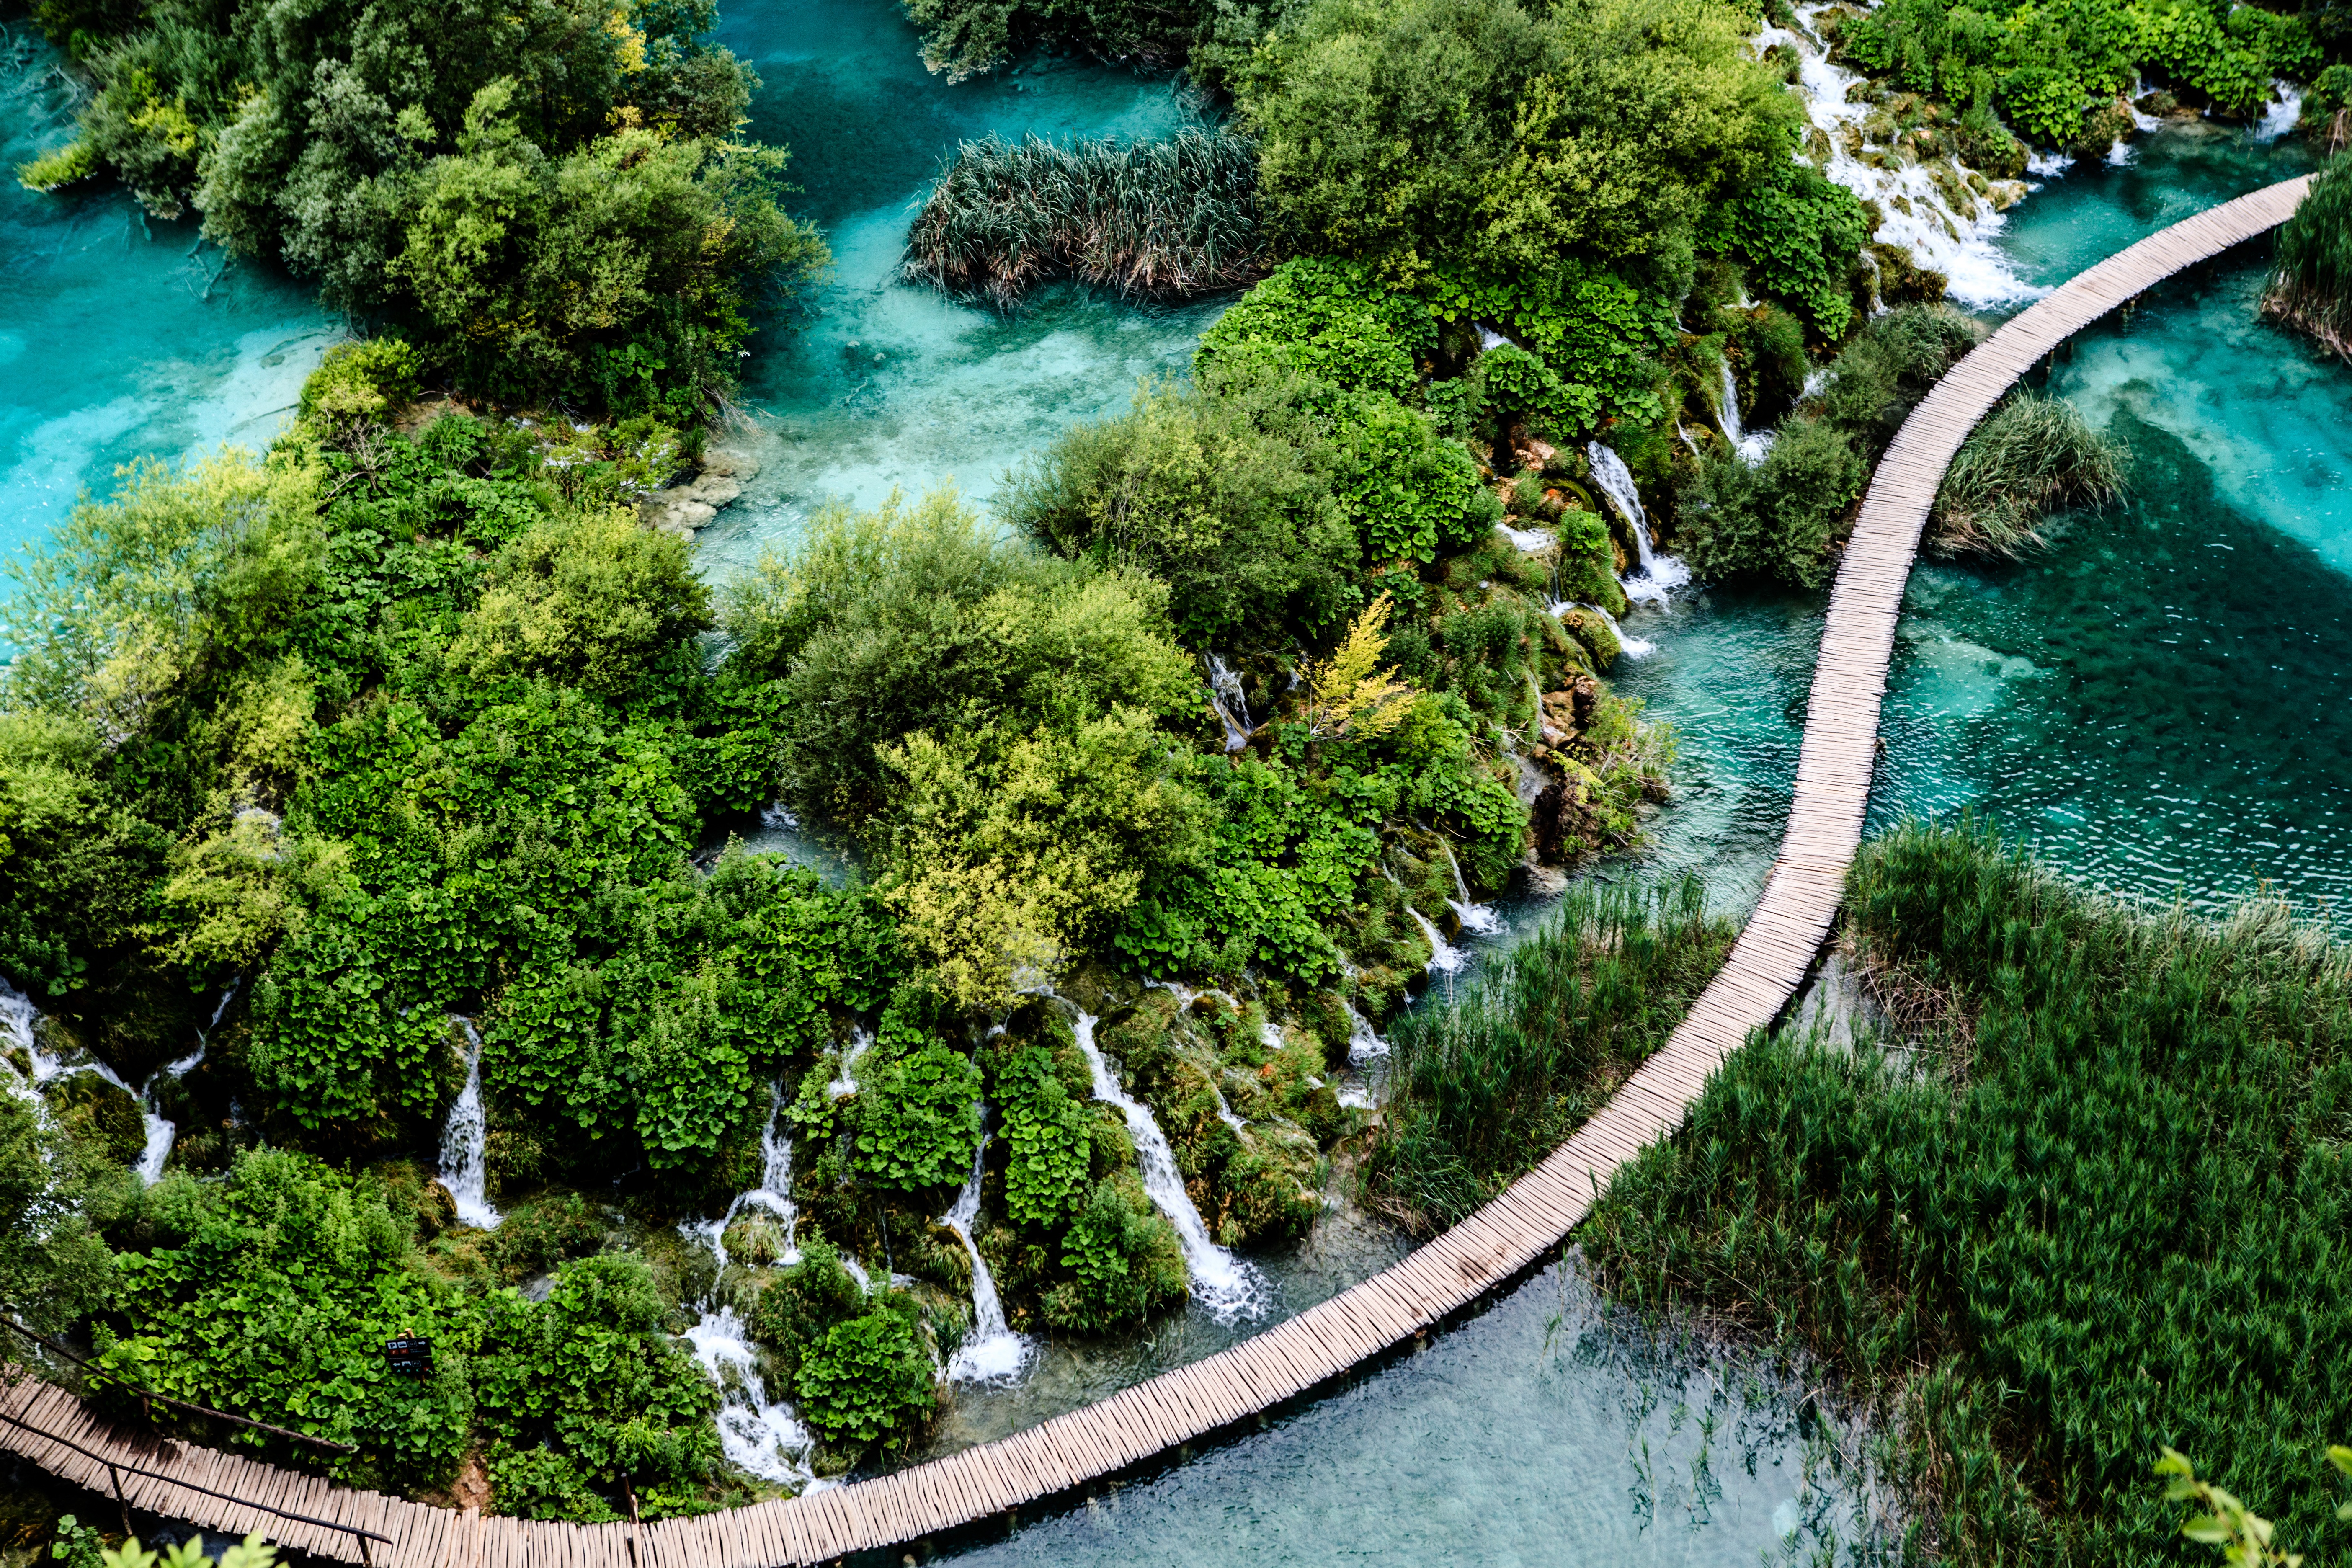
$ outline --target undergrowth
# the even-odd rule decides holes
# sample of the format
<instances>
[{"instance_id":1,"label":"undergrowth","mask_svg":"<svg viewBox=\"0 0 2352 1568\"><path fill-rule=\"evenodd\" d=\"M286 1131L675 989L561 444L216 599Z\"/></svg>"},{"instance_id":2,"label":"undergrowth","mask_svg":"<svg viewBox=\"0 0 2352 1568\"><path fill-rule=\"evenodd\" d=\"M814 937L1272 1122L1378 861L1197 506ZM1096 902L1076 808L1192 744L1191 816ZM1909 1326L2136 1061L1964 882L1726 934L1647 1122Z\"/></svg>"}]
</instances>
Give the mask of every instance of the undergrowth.
<instances>
[{"instance_id":1,"label":"undergrowth","mask_svg":"<svg viewBox=\"0 0 2352 1568\"><path fill-rule=\"evenodd\" d=\"M1983 829L1904 826L1865 849L1850 879L1849 936L1869 971L1897 973L1907 994L1938 996L1925 1049L1835 1051L1786 1032L1753 1041L1727 1064L1676 1136L1621 1173L1584 1239L1618 1296L1649 1310L1697 1311L1811 1353L1891 1426L1916 1507L1914 1544L1958 1563L2155 1561L2180 1552L2178 1514L2148 1478L2160 1444L2193 1456L2200 1470L2278 1521L2281 1540L2318 1552L2345 1544L2320 1455L2352 1426L2352 1252L2344 1246L2352 1204L2345 1138L2352 1130L2352 956L2263 903L2219 924L2129 910L2055 882Z\"/></svg>"},{"instance_id":2,"label":"undergrowth","mask_svg":"<svg viewBox=\"0 0 2352 1568\"><path fill-rule=\"evenodd\" d=\"M1373 1202L1411 1227L1424 1232L1457 1222L1546 1155L1597 1109L1622 1079L1663 1045L1729 950L1737 928L1706 912L1703 884L1690 877L1671 887L1639 888L1582 880L1570 887L1556 915L1533 937L1494 962L1478 983L1459 996L1406 1013L1392 1026L1383 1100L1388 1129L1369 1170Z\"/></svg>"},{"instance_id":3,"label":"undergrowth","mask_svg":"<svg viewBox=\"0 0 2352 1568\"><path fill-rule=\"evenodd\" d=\"M1927 545L1937 555L1979 554L2014 558L2043 542L2036 526L2045 515L2061 508L2095 506L2115 499L2124 485L2126 451L2120 443L2092 429L2078 409L2063 400L2022 390L2003 401L1970 435L1948 468L1928 531Z\"/></svg>"}]
</instances>

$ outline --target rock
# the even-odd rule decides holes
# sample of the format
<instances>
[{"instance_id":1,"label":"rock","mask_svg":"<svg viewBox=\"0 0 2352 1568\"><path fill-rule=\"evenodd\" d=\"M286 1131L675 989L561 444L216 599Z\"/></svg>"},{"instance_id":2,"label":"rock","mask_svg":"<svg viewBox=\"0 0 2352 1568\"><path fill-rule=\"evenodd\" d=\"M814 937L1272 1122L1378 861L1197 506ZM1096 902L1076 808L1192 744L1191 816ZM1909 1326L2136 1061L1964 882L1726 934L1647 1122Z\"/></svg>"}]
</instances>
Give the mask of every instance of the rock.
<instances>
[{"instance_id":1,"label":"rock","mask_svg":"<svg viewBox=\"0 0 2352 1568\"><path fill-rule=\"evenodd\" d=\"M706 476L723 476L747 481L760 471L761 465L758 459L744 452L725 448L711 448L706 452L701 464L701 471Z\"/></svg>"},{"instance_id":2,"label":"rock","mask_svg":"<svg viewBox=\"0 0 2352 1568\"><path fill-rule=\"evenodd\" d=\"M718 509L730 503L742 493L743 486L740 481L730 476L707 473L686 489L686 493L693 500Z\"/></svg>"}]
</instances>

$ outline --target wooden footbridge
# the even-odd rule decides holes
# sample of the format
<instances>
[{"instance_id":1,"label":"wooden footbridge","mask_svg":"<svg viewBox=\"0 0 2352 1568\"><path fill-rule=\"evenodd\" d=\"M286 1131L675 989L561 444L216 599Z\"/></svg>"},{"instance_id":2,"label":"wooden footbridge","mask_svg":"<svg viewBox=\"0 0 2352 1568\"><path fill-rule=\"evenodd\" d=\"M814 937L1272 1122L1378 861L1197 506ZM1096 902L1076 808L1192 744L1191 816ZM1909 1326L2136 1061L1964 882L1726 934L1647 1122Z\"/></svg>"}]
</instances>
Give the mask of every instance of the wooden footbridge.
<instances>
[{"instance_id":1,"label":"wooden footbridge","mask_svg":"<svg viewBox=\"0 0 2352 1568\"><path fill-rule=\"evenodd\" d=\"M2272 185L2172 226L2082 273L2011 321L1947 374L1907 419L1875 471L1830 598L1786 837L1759 904L1724 966L1669 1040L1582 1129L1500 1196L1394 1267L1236 1346L998 1441L886 1477L694 1519L587 1527L480 1517L361 1491L102 1421L71 1396L27 1377L0 1392L0 1447L130 1506L240 1535L253 1531L321 1559L404 1568L736 1568L817 1563L927 1537L1062 1495L1311 1390L1433 1325L1538 1261L1583 1219L1617 1167L1682 1122L1685 1109L1727 1055L1778 1016L1802 982L1829 931L1864 821L1884 688L1903 593L1918 541L1947 466L1969 431L2021 374L2079 329L2178 271L2270 230L2294 211L2308 180Z\"/></svg>"}]
</instances>

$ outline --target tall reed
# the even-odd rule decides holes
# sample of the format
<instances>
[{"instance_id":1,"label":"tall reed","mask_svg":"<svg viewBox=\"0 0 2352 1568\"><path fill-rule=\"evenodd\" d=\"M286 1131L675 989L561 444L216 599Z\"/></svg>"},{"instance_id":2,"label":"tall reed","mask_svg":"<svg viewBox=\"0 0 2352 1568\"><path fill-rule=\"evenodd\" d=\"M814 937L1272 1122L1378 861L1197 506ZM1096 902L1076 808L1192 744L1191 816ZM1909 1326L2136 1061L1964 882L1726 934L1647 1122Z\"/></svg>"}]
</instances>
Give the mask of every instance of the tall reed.
<instances>
[{"instance_id":1,"label":"tall reed","mask_svg":"<svg viewBox=\"0 0 2352 1568\"><path fill-rule=\"evenodd\" d=\"M2222 923L2132 910L2054 881L1981 830L1910 826L1868 846L1850 879L1848 942L1882 984L1948 999L1942 1019L1898 1052L1840 1052L1783 1032L1734 1055L1675 1137L1620 1174L1583 1238L1614 1291L1649 1309L1697 1310L1813 1352L1898 1436L1926 1548L1960 1563L2175 1561L2180 1519L2148 1477L2159 1444L2179 1447L2305 1549L2341 1545L2320 1445L2352 1429L2352 953L2271 905L2252 905Z\"/></svg>"},{"instance_id":2,"label":"tall reed","mask_svg":"<svg viewBox=\"0 0 2352 1568\"><path fill-rule=\"evenodd\" d=\"M1376 1202L1416 1229L1456 1222L1543 1157L1597 1109L1627 1073L1663 1045L1727 952L1736 928L1706 913L1703 885L1686 878L1672 887L1632 888L1587 880L1571 885L1554 916L1537 935L1493 961L1478 983L1455 997L1410 1011L1391 1029L1389 1069L1382 1094L1386 1130L1368 1173Z\"/></svg>"},{"instance_id":3,"label":"tall reed","mask_svg":"<svg viewBox=\"0 0 2352 1568\"><path fill-rule=\"evenodd\" d=\"M1010 310L1031 287L1066 276L1137 300L1171 300L1244 285L1264 271L1267 263L1254 142L1235 131L1187 128L1162 141L1122 142L1111 137L1059 144L1031 136L1017 144L994 137L963 143L944 161L939 179L909 231L904 276Z\"/></svg>"},{"instance_id":4,"label":"tall reed","mask_svg":"<svg viewBox=\"0 0 2352 1568\"><path fill-rule=\"evenodd\" d=\"M2093 430L2074 405L2021 390L2002 402L1970 435L1948 467L1927 532L1928 547L1938 555L1979 554L2014 558L2042 542L2037 525L2047 513L2065 507L2101 505L2121 492L2126 451L2119 443Z\"/></svg>"},{"instance_id":5,"label":"tall reed","mask_svg":"<svg viewBox=\"0 0 2352 1568\"><path fill-rule=\"evenodd\" d=\"M2298 208L2279 231L2276 264L2261 302L2263 313L2313 335L2337 353L2352 359L2352 158L2339 153L2321 169Z\"/></svg>"}]
</instances>

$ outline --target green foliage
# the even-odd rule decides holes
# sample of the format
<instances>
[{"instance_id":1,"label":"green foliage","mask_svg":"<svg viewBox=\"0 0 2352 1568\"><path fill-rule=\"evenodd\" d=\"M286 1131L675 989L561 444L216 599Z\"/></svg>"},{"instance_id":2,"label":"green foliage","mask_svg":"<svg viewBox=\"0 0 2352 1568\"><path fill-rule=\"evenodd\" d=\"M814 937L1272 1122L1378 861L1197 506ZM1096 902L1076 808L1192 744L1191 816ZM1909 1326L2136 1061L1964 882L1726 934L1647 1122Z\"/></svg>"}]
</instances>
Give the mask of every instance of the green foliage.
<instances>
[{"instance_id":1,"label":"green foliage","mask_svg":"<svg viewBox=\"0 0 2352 1568\"><path fill-rule=\"evenodd\" d=\"M1871 226L1859 197L1810 167L1790 163L1722 210L1720 226L1707 237L1707 248L1735 252L1747 259L1747 276L1759 293L1799 311L1821 337L1832 342L1843 339L1853 321L1853 301L1848 275Z\"/></svg>"},{"instance_id":2,"label":"green foliage","mask_svg":"<svg viewBox=\"0 0 2352 1568\"><path fill-rule=\"evenodd\" d=\"M2102 505L2120 491L2126 452L2121 443L2095 433L2072 404L2022 390L2004 400L1970 435L1948 468L1930 521L1927 542L1938 554L1978 553L2013 557L2042 542L2034 525L2049 511L2068 507Z\"/></svg>"},{"instance_id":3,"label":"green foliage","mask_svg":"<svg viewBox=\"0 0 2352 1568\"><path fill-rule=\"evenodd\" d=\"M1588 387L1565 383L1538 358L1513 345L1502 345L1483 353L1475 364L1484 383L1486 405L1498 422L1507 423L1512 416L1528 416L1537 432L1573 439L1591 431L1600 413L1598 396Z\"/></svg>"},{"instance_id":4,"label":"green foliage","mask_svg":"<svg viewBox=\"0 0 2352 1568\"><path fill-rule=\"evenodd\" d=\"M929 1418L936 1405L932 1367L908 1314L884 1307L834 1325L803 1354L793 1384L802 1416L831 1443L866 1445L909 1433Z\"/></svg>"},{"instance_id":5,"label":"green foliage","mask_svg":"<svg viewBox=\"0 0 2352 1568\"><path fill-rule=\"evenodd\" d=\"M82 1524L74 1514L59 1516L48 1555L51 1561L64 1563L70 1568L108 1568L101 1533L94 1527Z\"/></svg>"},{"instance_id":6,"label":"green foliage","mask_svg":"<svg viewBox=\"0 0 2352 1568\"><path fill-rule=\"evenodd\" d=\"M1097 1183L1063 1236L1061 1264L1075 1275L1045 1294L1040 1310L1050 1326L1069 1331L1098 1333L1143 1318L1152 1310L1182 1299L1189 1285L1181 1250L1171 1225L1153 1205L1137 1177L1126 1173Z\"/></svg>"},{"instance_id":7,"label":"green foliage","mask_svg":"<svg viewBox=\"0 0 2352 1568\"><path fill-rule=\"evenodd\" d=\"M2352 1344L2352 1299L2340 1237L2351 1188L2337 1132L2352 1060L2352 965L2342 950L2263 904L2210 926L2181 912L2137 915L2075 890L2006 850L1985 830L1904 826L1866 847L1849 879L1850 935L1906 1047L1899 1058L1819 1047L1784 1032L1734 1055L1673 1140L1618 1176L1586 1241L1622 1294L1648 1309L1694 1308L1808 1349L1859 1398L1897 1414L1906 1452L1941 1457L1909 1472L1949 1525L1944 1551L1959 1563L2155 1559L2176 1539L2179 1515L2146 1485L2147 1457L2162 1444L2201 1454L2239 1495L2279 1500L2284 1539L2321 1541L2334 1502L2308 1483L2321 1444L2352 1422L2352 1391L2328 1373Z\"/></svg>"},{"instance_id":8,"label":"green foliage","mask_svg":"<svg viewBox=\"0 0 2352 1568\"><path fill-rule=\"evenodd\" d=\"M1503 329L1543 362L1562 385L1545 409L1560 438L1580 439L1602 415L1641 424L1654 424L1665 416L1658 389L1664 374L1655 360L1677 342L1675 300L1664 292L1637 287L1615 272L1599 270L1578 260L1555 260L1513 273L1442 270L1427 287L1434 309L1451 320L1488 323ZM1481 362L1507 352L1499 348L1481 357Z\"/></svg>"},{"instance_id":9,"label":"green foliage","mask_svg":"<svg viewBox=\"0 0 2352 1568\"><path fill-rule=\"evenodd\" d=\"M2338 156L2322 168L2295 212L2279 230L2274 268L2263 300L2263 311L2309 333L2344 356L2352 357L2352 161Z\"/></svg>"},{"instance_id":10,"label":"green foliage","mask_svg":"<svg viewBox=\"0 0 2352 1568\"><path fill-rule=\"evenodd\" d=\"M0 1299L20 1321L39 1332L55 1334L110 1300L116 1285L112 1256L95 1231L121 1205L119 1169L103 1152L69 1139L57 1127L46 1125L36 1105L10 1081L0 1081ZM11 1068L0 1065L0 1074L14 1076Z\"/></svg>"},{"instance_id":11,"label":"green foliage","mask_svg":"<svg viewBox=\"0 0 2352 1568\"><path fill-rule=\"evenodd\" d=\"M412 400L417 394L421 363L415 348L396 337L341 342L328 349L319 368L306 379L298 404L299 418L316 422L323 431L331 431L356 422L377 420Z\"/></svg>"},{"instance_id":12,"label":"green foliage","mask_svg":"<svg viewBox=\"0 0 2352 1568\"><path fill-rule=\"evenodd\" d=\"M79 138L66 146L16 165L17 182L26 189L48 194L97 174L100 167L96 149L87 138Z\"/></svg>"},{"instance_id":13,"label":"green foliage","mask_svg":"<svg viewBox=\"0 0 2352 1568\"><path fill-rule=\"evenodd\" d=\"M1207 8L1178 0L902 0L907 16L924 35L923 58L927 68L954 82L996 69L1019 50L1034 47L1068 50L1155 68L1179 64Z\"/></svg>"},{"instance_id":14,"label":"green foliage","mask_svg":"<svg viewBox=\"0 0 2352 1568\"><path fill-rule=\"evenodd\" d=\"M1415 357L1434 341L1432 321L1418 301L1382 284L1371 269L1349 261L1301 257L1284 263L1219 317L1204 334L1195 354L1195 373L1212 385L1266 377L1302 376L1342 391L1379 392L1410 399L1419 386Z\"/></svg>"},{"instance_id":15,"label":"green foliage","mask_svg":"<svg viewBox=\"0 0 2352 1568\"><path fill-rule=\"evenodd\" d=\"M880 1186L917 1191L960 1184L969 1170L980 1133L981 1072L971 1060L933 1038L910 1055L890 1059L869 1070L858 1091L856 1169L862 1176Z\"/></svg>"},{"instance_id":16,"label":"green foliage","mask_svg":"<svg viewBox=\"0 0 2352 1568\"><path fill-rule=\"evenodd\" d=\"M1322 425L1286 387L1246 383L1222 396L1196 389L1146 385L1124 417L1069 428L1016 478L998 509L1013 526L1059 553L1148 573L1169 584L1171 618L1178 638L1188 647L1214 650L1282 644L1296 627L1316 630L1333 625L1357 602L1352 573L1359 552L1355 528L1331 493Z\"/></svg>"},{"instance_id":17,"label":"green foliage","mask_svg":"<svg viewBox=\"0 0 2352 1568\"><path fill-rule=\"evenodd\" d=\"M432 370L497 398L558 398L692 425L732 385L732 363L762 300L824 262L822 242L780 209L782 153L733 141L756 78L731 55L697 41L716 16L710 5L604 6L588 0L529 0L518 6L332 3L296 28L268 22L258 5L163 0L131 16L53 0L50 28L68 27L98 82L77 148L40 165L46 180L93 164L117 173L158 216L200 213L207 237L237 255L268 258L318 280L333 306L400 324Z\"/></svg>"},{"instance_id":18,"label":"green foliage","mask_svg":"<svg viewBox=\"0 0 2352 1568\"><path fill-rule=\"evenodd\" d=\"M134 1536L119 1550L108 1549L98 1554L103 1568L212 1568L216 1562L218 1568L275 1568L278 1561L275 1548L263 1541L257 1532L227 1548L216 1561L208 1555L204 1540L194 1536L159 1552L144 1549ZM54 1553L64 1558L63 1551Z\"/></svg>"},{"instance_id":19,"label":"green foliage","mask_svg":"<svg viewBox=\"0 0 2352 1568\"><path fill-rule=\"evenodd\" d=\"M1746 58L1739 16L1701 0L1588 0L1539 11L1460 0L1319 0L1295 12L1244 69L1235 88L1244 117L1261 142L1261 185L1272 208L1310 248L1366 260L1389 280L1410 287L1447 268L1507 277L1544 273L1566 253L1673 269L1687 262L1694 226L1711 203L1744 188L1787 155L1798 113L1770 68Z\"/></svg>"},{"instance_id":20,"label":"green foliage","mask_svg":"<svg viewBox=\"0 0 2352 1568\"><path fill-rule=\"evenodd\" d=\"M1575 883L1538 933L1491 963L1474 990L1405 1015L1390 1027L1391 1063L1381 1093L1388 1125L1372 1161L1371 1180L1391 1206L1418 1227L1454 1224L1545 1155L1588 1117L1620 1079L1661 1047L1727 955L1737 929L1706 914L1703 886L1688 878L1676 887L1642 889L1587 880Z\"/></svg>"},{"instance_id":21,"label":"green foliage","mask_svg":"<svg viewBox=\"0 0 2352 1568\"><path fill-rule=\"evenodd\" d=\"M511 677L557 677L599 696L630 698L646 679L662 679L661 657L711 626L705 590L692 567L686 541L644 529L628 511L602 509L541 521L507 546L479 576L476 605L448 652L456 671L493 686Z\"/></svg>"},{"instance_id":22,"label":"green foliage","mask_svg":"<svg viewBox=\"0 0 2352 1568\"><path fill-rule=\"evenodd\" d=\"M1344 404L1337 437L1344 454L1336 494L1357 525L1366 559L1376 562L1409 558L1423 562L1434 561L1441 545L1460 549L1491 531L1491 511L1475 504L1481 487L1475 464L1460 444L1442 439L1427 416L1383 396L1362 396Z\"/></svg>"},{"instance_id":23,"label":"green foliage","mask_svg":"<svg viewBox=\"0 0 2352 1568\"><path fill-rule=\"evenodd\" d=\"M1003 1140L1009 1152L1004 1187L1005 1210L1016 1223L1056 1226L1077 1207L1085 1193L1091 1152L1085 1100L1073 1095L1056 1072L1052 1057L1043 1048L1028 1046L995 1066L992 1086L993 1101L1003 1118Z\"/></svg>"},{"instance_id":24,"label":"green foliage","mask_svg":"<svg viewBox=\"0 0 2352 1568\"><path fill-rule=\"evenodd\" d=\"M821 1237L813 1237L802 1245L800 1260L782 1270L764 1287L749 1319L754 1336L776 1352L787 1375L796 1371L807 1348L822 1341L830 1329L860 1314L866 1307L867 1294L843 1265L838 1249Z\"/></svg>"},{"instance_id":25,"label":"green foliage","mask_svg":"<svg viewBox=\"0 0 2352 1568\"><path fill-rule=\"evenodd\" d=\"M1066 276L1139 300L1181 299L1238 285L1264 268L1265 258L1257 210L1255 149L1247 138L1227 130L1187 127L1163 141L1120 143L1115 137L1060 145L1031 136L1017 145L995 138L961 143L946 160L908 234L905 275L960 296L982 296L1007 310L1037 283Z\"/></svg>"}]
</instances>

